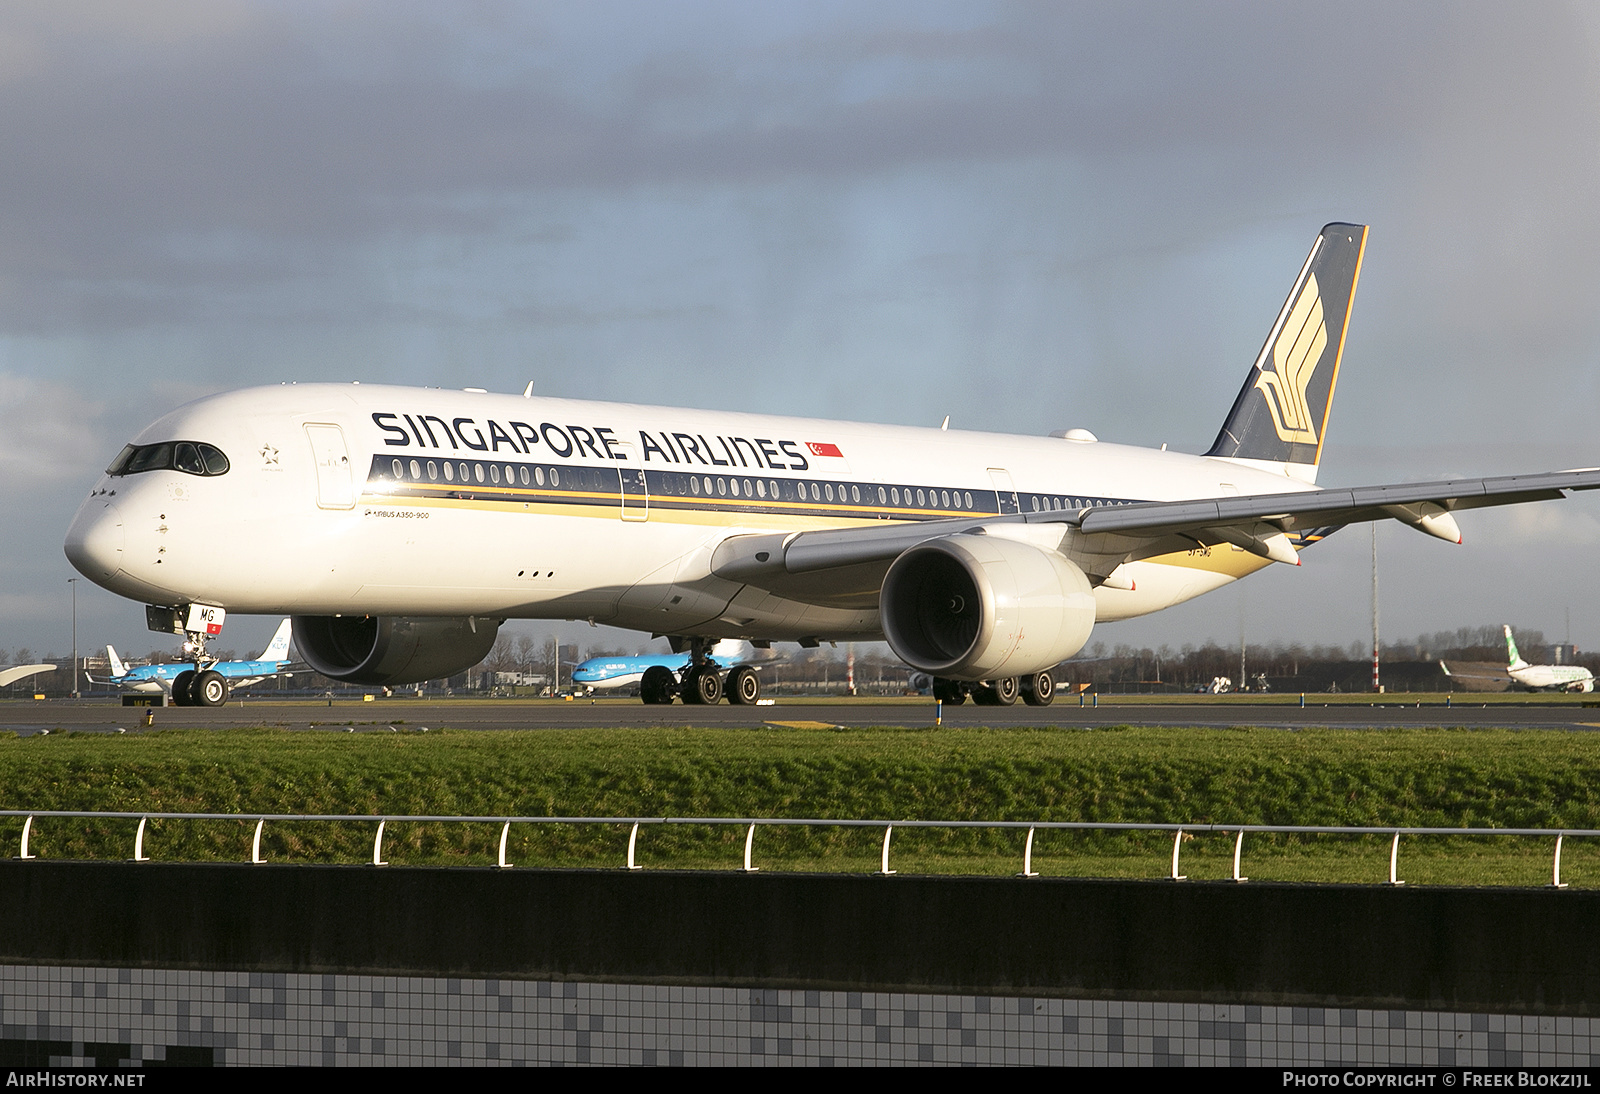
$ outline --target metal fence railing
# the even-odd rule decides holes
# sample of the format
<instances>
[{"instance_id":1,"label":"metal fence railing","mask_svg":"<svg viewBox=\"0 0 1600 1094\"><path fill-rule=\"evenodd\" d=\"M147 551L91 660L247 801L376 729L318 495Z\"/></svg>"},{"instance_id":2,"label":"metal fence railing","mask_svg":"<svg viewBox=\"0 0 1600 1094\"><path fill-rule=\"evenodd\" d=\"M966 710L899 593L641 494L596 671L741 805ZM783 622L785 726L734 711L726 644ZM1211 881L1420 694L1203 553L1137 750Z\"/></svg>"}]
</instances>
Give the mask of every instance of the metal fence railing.
<instances>
[{"instance_id":1,"label":"metal fence railing","mask_svg":"<svg viewBox=\"0 0 1600 1094\"><path fill-rule=\"evenodd\" d=\"M1401 836L1554 838L1550 886L1562 889L1561 860L1564 837L1600 837L1600 829L1398 827L1047 821L952 821L798 818L515 816L285 814L45 810L0 810L0 817L24 818L18 858L26 860L38 858L28 850L35 818L138 821L133 843L133 862L150 861L143 844L149 820L255 822L248 863L264 864L260 839L268 822L322 822L340 824L376 824L370 866L388 866L383 857L383 839L388 823L500 825L496 868L509 868L507 846L511 825L596 825L629 827L624 868L637 871L636 852L641 826L745 827L742 871L753 873L756 828L805 827L872 829L883 831L879 874L890 875L891 840L895 829L974 829L1026 831L1021 878L1040 876L1033 868L1033 843L1037 831L1172 832L1170 880L1186 880L1179 867L1184 835L1215 833L1234 834L1231 881L1249 881L1240 871L1246 834L1287 834L1391 837L1388 885L1403 885L1397 874Z\"/></svg>"}]
</instances>

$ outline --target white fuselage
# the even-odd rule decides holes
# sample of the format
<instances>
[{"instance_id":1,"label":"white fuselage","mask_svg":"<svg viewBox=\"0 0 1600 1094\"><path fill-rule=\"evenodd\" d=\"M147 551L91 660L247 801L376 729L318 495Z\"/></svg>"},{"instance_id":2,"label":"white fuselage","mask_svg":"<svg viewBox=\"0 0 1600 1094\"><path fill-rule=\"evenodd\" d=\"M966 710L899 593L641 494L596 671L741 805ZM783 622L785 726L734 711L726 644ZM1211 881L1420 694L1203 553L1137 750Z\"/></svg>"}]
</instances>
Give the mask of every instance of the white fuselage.
<instances>
[{"instance_id":1,"label":"white fuselage","mask_svg":"<svg viewBox=\"0 0 1600 1094\"><path fill-rule=\"evenodd\" d=\"M245 613L586 619L656 633L776 639L879 637L876 576L842 575L837 589L802 602L717 577L711 572L711 552L730 535L849 527L892 522L1312 489L1305 483L1263 466L1104 443L387 386L312 384L252 389L204 398L166 415L134 438L137 445L186 440L215 446L229 458L227 473L200 476L173 469L103 476L78 512L67 539L67 554L85 575L120 595L153 604L206 603ZM1239 548L1219 547L1169 554L1124 565L1125 588L1095 589L1098 621L1143 615L1208 591L1268 564Z\"/></svg>"},{"instance_id":2,"label":"white fuselage","mask_svg":"<svg viewBox=\"0 0 1600 1094\"><path fill-rule=\"evenodd\" d=\"M1575 692L1591 692L1594 687L1594 677L1590 670L1581 666L1563 665L1525 665L1508 667L1507 673L1517 684L1535 690L1563 690Z\"/></svg>"}]
</instances>

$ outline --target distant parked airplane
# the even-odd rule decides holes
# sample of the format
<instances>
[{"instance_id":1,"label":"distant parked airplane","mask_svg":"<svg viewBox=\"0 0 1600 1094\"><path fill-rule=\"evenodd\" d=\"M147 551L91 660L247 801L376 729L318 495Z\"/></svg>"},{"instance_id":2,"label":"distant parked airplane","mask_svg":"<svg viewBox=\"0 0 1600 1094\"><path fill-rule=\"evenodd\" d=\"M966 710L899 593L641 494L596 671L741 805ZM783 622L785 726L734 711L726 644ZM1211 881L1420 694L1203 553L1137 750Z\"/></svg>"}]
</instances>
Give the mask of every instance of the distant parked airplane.
<instances>
[{"instance_id":1,"label":"distant parked airplane","mask_svg":"<svg viewBox=\"0 0 1600 1094\"><path fill-rule=\"evenodd\" d=\"M1504 676L1466 673L1452 673L1442 660L1440 665L1446 676L1479 679L1503 680L1531 690L1578 692L1594 692L1595 682L1592 672L1585 667L1573 665L1532 665L1523 660L1518 651L1510 627L1506 624L1504 631L1507 645L1508 667Z\"/></svg>"},{"instance_id":2,"label":"distant parked airplane","mask_svg":"<svg viewBox=\"0 0 1600 1094\"><path fill-rule=\"evenodd\" d=\"M285 618L262 654L255 660L218 662L205 672L195 674L192 663L181 662L149 665L133 668L125 666L112 646L106 646L112 674L107 681L130 691L147 693L170 692L177 705L220 706L226 702L232 688L246 686L281 675L290 675L288 653L292 629L291 619Z\"/></svg>"}]
</instances>

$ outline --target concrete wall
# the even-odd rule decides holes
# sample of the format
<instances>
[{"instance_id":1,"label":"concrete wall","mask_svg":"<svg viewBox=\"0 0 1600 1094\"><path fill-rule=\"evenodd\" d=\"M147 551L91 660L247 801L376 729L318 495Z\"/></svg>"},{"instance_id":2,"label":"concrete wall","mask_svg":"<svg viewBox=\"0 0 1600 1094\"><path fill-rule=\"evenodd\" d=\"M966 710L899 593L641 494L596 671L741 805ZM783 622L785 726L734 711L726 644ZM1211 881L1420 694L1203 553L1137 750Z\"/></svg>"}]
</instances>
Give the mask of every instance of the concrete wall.
<instances>
[{"instance_id":1,"label":"concrete wall","mask_svg":"<svg viewBox=\"0 0 1600 1094\"><path fill-rule=\"evenodd\" d=\"M1600 1013L1600 893L1549 890L1389 888L1248 883L840 876L769 874L94 863L0 862L0 963L347 973L996 994L1586 1015Z\"/></svg>"}]
</instances>

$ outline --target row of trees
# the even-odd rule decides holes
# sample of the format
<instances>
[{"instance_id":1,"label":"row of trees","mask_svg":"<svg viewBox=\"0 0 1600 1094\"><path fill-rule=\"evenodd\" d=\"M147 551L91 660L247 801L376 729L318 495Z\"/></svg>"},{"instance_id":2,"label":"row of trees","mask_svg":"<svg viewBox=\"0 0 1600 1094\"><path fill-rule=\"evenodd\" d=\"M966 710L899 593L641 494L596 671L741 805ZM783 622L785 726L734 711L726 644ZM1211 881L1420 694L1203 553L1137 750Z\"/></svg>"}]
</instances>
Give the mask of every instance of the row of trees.
<instances>
[{"instance_id":1,"label":"row of trees","mask_svg":"<svg viewBox=\"0 0 1600 1094\"><path fill-rule=\"evenodd\" d=\"M1062 665L1058 674L1065 683L1093 684L1100 689L1188 690L1208 685L1215 677L1228 677L1238 684L1241 678L1255 685L1261 676L1276 690L1315 691L1363 691L1371 687L1371 645L1357 641L1344 646L1278 642L1225 646L1213 642L1200 646L1137 648L1124 644L1092 643L1079 658ZM1387 690L1442 690L1450 686L1438 664L1441 660L1503 665L1507 662L1503 627L1485 626L1437 633L1382 644L1380 651L1381 679ZM1559 657L1540 630L1513 628L1525 659L1544 662L1571 660L1600 672L1600 656Z\"/></svg>"}]
</instances>

